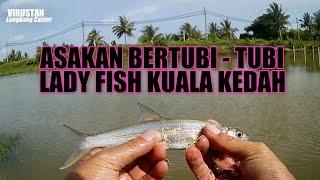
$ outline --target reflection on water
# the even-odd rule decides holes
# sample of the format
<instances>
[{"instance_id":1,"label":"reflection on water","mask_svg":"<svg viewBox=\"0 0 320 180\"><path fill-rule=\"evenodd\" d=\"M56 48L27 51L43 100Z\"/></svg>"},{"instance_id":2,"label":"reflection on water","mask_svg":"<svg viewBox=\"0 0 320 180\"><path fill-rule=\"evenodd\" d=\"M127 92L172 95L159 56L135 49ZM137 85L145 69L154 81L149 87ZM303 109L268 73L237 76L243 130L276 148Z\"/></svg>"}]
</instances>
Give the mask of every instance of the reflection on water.
<instances>
[{"instance_id":1,"label":"reflection on water","mask_svg":"<svg viewBox=\"0 0 320 180\"><path fill-rule=\"evenodd\" d=\"M81 131L91 133L103 131L112 128L125 126L136 123L138 118L137 101L142 102L165 116L183 118L189 118L205 120L211 118L219 120L224 124L242 129L248 133L253 140L265 141L295 175L299 179L320 179L320 173L317 168L320 161L320 91L320 76L318 59L312 60L308 59L306 65L302 55L298 55L294 63L291 55L286 58L288 72L287 77L288 90L286 95L223 95L219 94L211 95L163 95L155 96L144 94L138 96L120 95L96 95L92 93L85 95L62 95L38 96L38 78L36 74L12 76L0 78L0 133L19 133L22 137L18 148L19 159L11 158L6 165L5 170L1 170L0 179L36 179L55 179L63 177L65 171L59 171L59 167L76 146L78 142L78 138L60 126L65 123ZM170 151L168 155L171 163L169 179L194 179L186 165L183 151Z\"/></svg>"},{"instance_id":2,"label":"reflection on water","mask_svg":"<svg viewBox=\"0 0 320 180\"><path fill-rule=\"evenodd\" d=\"M296 53L296 57L294 60L294 54L292 53L288 54L286 58L288 60L286 65L289 66L291 66L299 68L303 68L308 72L320 72L320 62L319 57L320 57L316 52L313 56L313 54L308 54L306 58L308 59L305 59L304 54L300 52L301 53Z\"/></svg>"}]
</instances>

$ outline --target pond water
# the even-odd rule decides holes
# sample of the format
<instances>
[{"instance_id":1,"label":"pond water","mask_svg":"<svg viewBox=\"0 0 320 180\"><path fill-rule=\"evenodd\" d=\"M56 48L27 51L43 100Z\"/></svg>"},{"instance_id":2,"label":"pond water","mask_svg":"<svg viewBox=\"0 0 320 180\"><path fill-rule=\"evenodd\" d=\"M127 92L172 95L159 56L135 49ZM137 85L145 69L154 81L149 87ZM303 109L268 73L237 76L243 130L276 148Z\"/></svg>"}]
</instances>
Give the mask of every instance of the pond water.
<instances>
[{"instance_id":1,"label":"pond water","mask_svg":"<svg viewBox=\"0 0 320 180\"><path fill-rule=\"evenodd\" d=\"M239 128L248 133L252 140L265 142L288 167L291 172L299 179L320 179L320 173L318 166L320 162L320 71L318 58L308 57L307 64L299 55L294 63L292 56L287 56L286 60L287 74L287 93L283 95L224 95L220 94L210 95L157 95L143 94L135 96L114 94L110 95L89 93L85 95L52 95L46 96L38 94L38 74L17 75L0 78L0 133L19 134L20 138L16 154L12 155L1 170L0 179L61 179L67 171L62 171L58 169L65 160L78 144L78 138L67 130L63 128L61 124L67 124L83 132L93 133L137 123L139 114L136 102L140 102L154 109L164 116L169 117L200 119L202 120L215 119L226 125ZM171 163L170 171L167 179L194 179L186 164L183 151L169 151L168 155Z\"/></svg>"}]
</instances>

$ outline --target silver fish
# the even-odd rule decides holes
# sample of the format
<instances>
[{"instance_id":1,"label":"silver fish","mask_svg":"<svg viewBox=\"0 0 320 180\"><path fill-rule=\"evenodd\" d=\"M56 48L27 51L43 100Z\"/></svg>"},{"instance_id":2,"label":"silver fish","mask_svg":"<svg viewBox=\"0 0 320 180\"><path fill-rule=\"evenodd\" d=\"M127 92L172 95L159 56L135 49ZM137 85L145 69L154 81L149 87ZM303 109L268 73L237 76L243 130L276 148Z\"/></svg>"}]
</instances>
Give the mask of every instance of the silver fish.
<instances>
[{"instance_id":1,"label":"silver fish","mask_svg":"<svg viewBox=\"0 0 320 180\"><path fill-rule=\"evenodd\" d=\"M110 130L106 132L93 135L85 134L74 129L66 125L63 125L66 127L81 137L82 137L82 141L79 145L78 150L68 158L60 169L65 169L69 167L79 160L83 156L87 153L93 148L98 147L113 147L123 143L132 139L142 134L148 130L151 129L159 132L161 141L165 142L166 148L169 149L181 150L184 149L190 145L195 143L204 126L209 122L199 120L177 119L172 119L164 118L157 113L153 110L147 107L140 103L138 105L140 112L140 116L139 123L135 125L123 128L116 129ZM217 126L220 130L230 136L246 140L248 139L248 136L243 132L235 128L224 127L216 122L212 124Z\"/></svg>"}]
</instances>

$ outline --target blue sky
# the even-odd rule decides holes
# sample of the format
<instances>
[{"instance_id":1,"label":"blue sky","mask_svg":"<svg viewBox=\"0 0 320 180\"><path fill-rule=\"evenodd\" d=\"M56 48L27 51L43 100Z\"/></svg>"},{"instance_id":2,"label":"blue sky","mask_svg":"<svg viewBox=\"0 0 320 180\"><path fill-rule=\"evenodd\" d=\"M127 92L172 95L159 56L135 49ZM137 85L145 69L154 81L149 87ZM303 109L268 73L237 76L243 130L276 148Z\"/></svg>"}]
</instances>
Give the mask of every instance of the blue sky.
<instances>
[{"instance_id":1,"label":"blue sky","mask_svg":"<svg viewBox=\"0 0 320 180\"><path fill-rule=\"evenodd\" d=\"M205 5L208 10L231 16L246 19L253 20L258 16L264 13L269 3L274 2L267 0L223 0L221 1L215 0L123 0L34 0L0 0L0 48L7 42L17 42L33 40L59 31L83 20L90 21L116 21L119 15L126 15L131 20L142 20L173 16L187 13L202 10ZM8 8L41 8L45 9L45 15L53 18L52 23L36 24L11 24L5 23ZM290 21L294 23L296 18L300 18L304 12L308 12L312 13L320 9L320 0L275 0L273 1L282 4L284 10L290 15ZM152 24L160 28L159 32L164 33L174 33L178 31L180 25L185 22L197 25L200 30L204 31L204 20L203 16L199 16L190 18ZM52 44L54 43L59 44L63 42L77 44L82 44L82 33L80 28L76 30L55 38L46 41ZM123 43L123 39L118 39L113 35L111 27L96 27L106 39L106 41L115 40L119 43ZM33 44L14 47L14 49L25 51L33 53L35 48L39 43ZM241 34L248 23L233 21L232 25L240 30L237 34ZM134 38L129 39L128 43L135 43L140 34L140 31L144 25L137 25ZM219 22L223 19L209 16L207 21ZM4 57L6 53L5 47L0 50L0 60ZM86 27L86 33L88 33L92 27Z\"/></svg>"}]
</instances>

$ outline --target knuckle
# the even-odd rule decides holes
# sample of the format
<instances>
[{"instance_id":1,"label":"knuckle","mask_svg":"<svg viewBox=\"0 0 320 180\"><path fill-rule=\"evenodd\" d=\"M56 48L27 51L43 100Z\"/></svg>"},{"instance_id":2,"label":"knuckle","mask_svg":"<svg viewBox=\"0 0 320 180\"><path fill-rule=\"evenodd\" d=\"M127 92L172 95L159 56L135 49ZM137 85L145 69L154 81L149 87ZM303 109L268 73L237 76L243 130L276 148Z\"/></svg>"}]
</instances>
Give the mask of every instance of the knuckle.
<instances>
[{"instance_id":1,"label":"knuckle","mask_svg":"<svg viewBox=\"0 0 320 180\"><path fill-rule=\"evenodd\" d=\"M261 150L267 149L267 147L265 143L261 142L256 142L256 147Z\"/></svg>"},{"instance_id":2,"label":"knuckle","mask_svg":"<svg viewBox=\"0 0 320 180\"><path fill-rule=\"evenodd\" d=\"M133 140L135 139L131 140L126 143L125 142L125 146L129 149L136 149L138 146L135 140Z\"/></svg>"},{"instance_id":3,"label":"knuckle","mask_svg":"<svg viewBox=\"0 0 320 180\"><path fill-rule=\"evenodd\" d=\"M232 137L224 134L222 135L225 136L225 143L227 144L231 144L235 143L235 138Z\"/></svg>"},{"instance_id":4,"label":"knuckle","mask_svg":"<svg viewBox=\"0 0 320 180\"><path fill-rule=\"evenodd\" d=\"M112 170L116 171L123 168L124 167L120 167L114 160L110 159L106 159L104 162L103 168L104 167L105 167Z\"/></svg>"},{"instance_id":5,"label":"knuckle","mask_svg":"<svg viewBox=\"0 0 320 180\"><path fill-rule=\"evenodd\" d=\"M265 143L261 142L256 142L255 145L256 152L260 154L269 154L269 149Z\"/></svg>"}]
</instances>

